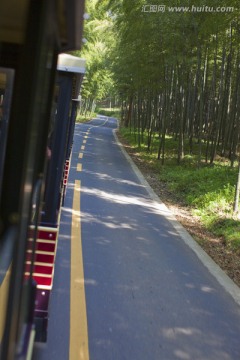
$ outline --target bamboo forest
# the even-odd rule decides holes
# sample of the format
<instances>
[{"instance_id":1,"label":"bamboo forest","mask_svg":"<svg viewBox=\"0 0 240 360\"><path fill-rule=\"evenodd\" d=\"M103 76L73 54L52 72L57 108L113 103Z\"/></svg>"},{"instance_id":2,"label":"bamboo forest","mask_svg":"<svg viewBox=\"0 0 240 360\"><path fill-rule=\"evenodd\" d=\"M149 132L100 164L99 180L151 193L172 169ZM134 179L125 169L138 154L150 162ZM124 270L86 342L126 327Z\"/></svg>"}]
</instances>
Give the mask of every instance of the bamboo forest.
<instances>
[{"instance_id":1,"label":"bamboo forest","mask_svg":"<svg viewBox=\"0 0 240 360\"><path fill-rule=\"evenodd\" d=\"M91 2L100 18L90 20L90 26L95 26L95 33L101 40L96 38L90 46L95 46L95 51L90 53L92 57L97 55L91 68L95 79L91 79L91 86L106 87L105 91L97 88L88 89L93 101L105 95L114 80L115 92L120 98L126 126L131 126L142 133L147 130L149 148L154 133L159 133L159 156L164 162L164 141L166 134L174 134L179 140L178 162L184 157L183 137L188 139L191 153L193 138L198 139L200 160L202 153L201 145L203 139L207 144L204 156L206 161L212 163L218 150L229 157L232 165L236 158L240 126L239 120L240 112L240 34L239 11L237 11L238 1L230 1L227 8L223 0L214 1L210 0L211 8L221 6L222 12L180 11L182 7L176 7L176 12L162 12L146 7L143 1L121 1L99 2L100 6ZM204 10L204 1L198 2L197 10ZM173 5L173 1L165 1L166 6ZM103 77L104 84L94 84L94 80L99 83ZM177 6L184 2L175 1ZM190 5L194 1L185 1ZM106 8L112 9L105 13ZM93 67L97 67L97 73Z\"/></svg>"},{"instance_id":2,"label":"bamboo forest","mask_svg":"<svg viewBox=\"0 0 240 360\"><path fill-rule=\"evenodd\" d=\"M217 236L223 236L223 242L236 250L240 248L239 233L240 228L239 215L239 176L240 98L240 12L238 0L225 1L221 0L157 0L153 1L135 0L131 1L123 0L88 0L87 5L88 20L85 25L85 42L81 56L86 57L88 70L84 81L81 110L81 117L90 116L105 108L118 111L120 128L119 132L140 154L145 162L154 166L159 180L167 184L169 191L175 191L176 197L180 198L200 216L200 221ZM207 204L207 209L202 209Z\"/></svg>"}]
</instances>

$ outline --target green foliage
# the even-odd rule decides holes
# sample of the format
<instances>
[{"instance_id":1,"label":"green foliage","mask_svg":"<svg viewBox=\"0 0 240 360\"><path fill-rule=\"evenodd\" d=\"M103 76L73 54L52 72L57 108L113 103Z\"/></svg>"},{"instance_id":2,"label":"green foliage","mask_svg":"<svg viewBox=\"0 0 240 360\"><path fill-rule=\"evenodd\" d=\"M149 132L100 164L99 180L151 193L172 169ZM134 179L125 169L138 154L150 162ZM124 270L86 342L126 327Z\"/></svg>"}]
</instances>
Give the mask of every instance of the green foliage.
<instances>
[{"instance_id":1,"label":"green foliage","mask_svg":"<svg viewBox=\"0 0 240 360\"><path fill-rule=\"evenodd\" d=\"M239 251L240 247L240 240L239 236L240 230L240 221L232 218L222 218L214 220L211 226L211 229L215 234L219 236L224 237L226 244L235 250Z\"/></svg>"},{"instance_id":2,"label":"green foliage","mask_svg":"<svg viewBox=\"0 0 240 360\"><path fill-rule=\"evenodd\" d=\"M193 156L187 156L188 162L190 159L190 166L186 166L186 162L179 166L173 161L173 157L176 156L176 141L172 138L168 138L166 144L166 155L168 160L164 166L159 165L161 164L156 159L156 152L151 154L147 153L144 141L139 148L136 142L136 137L134 132L130 133L129 129L124 128L120 128L121 133L124 137L138 152L140 157L152 165L155 170L159 173L159 180L165 182L170 192L177 198L183 202L192 209L193 214L198 216L201 222L216 235L225 237L224 238L228 247L240 249L240 240L239 235L240 225L240 221L233 216L233 203L237 173L237 169L233 168L221 163L215 162L214 166L204 166L198 169L191 165L193 160Z\"/></svg>"},{"instance_id":3,"label":"green foliage","mask_svg":"<svg viewBox=\"0 0 240 360\"><path fill-rule=\"evenodd\" d=\"M98 108L97 107L96 112L99 114L107 116L112 117L119 119L120 117L120 109L118 108L110 108L112 109L104 108Z\"/></svg>"},{"instance_id":4,"label":"green foliage","mask_svg":"<svg viewBox=\"0 0 240 360\"><path fill-rule=\"evenodd\" d=\"M78 115L76 119L77 124L78 123L82 123L90 121L92 118L96 116L96 113L93 113L84 115L78 114Z\"/></svg>"},{"instance_id":5,"label":"green foliage","mask_svg":"<svg viewBox=\"0 0 240 360\"><path fill-rule=\"evenodd\" d=\"M86 3L86 12L89 14L90 18L85 21L84 30L84 37L86 41L81 51L73 53L86 59L86 64L87 68L81 92L82 94L83 103L82 114L84 114L88 111L91 113L95 103L100 100L106 97L109 93L113 92L114 87L111 68L110 51L115 42L112 31L112 19L109 12L106 11L104 1L100 2L96 0L88 0Z\"/></svg>"},{"instance_id":6,"label":"green foliage","mask_svg":"<svg viewBox=\"0 0 240 360\"><path fill-rule=\"evenodd\" d=\"M116 16L114 23L114 28L117 38L116 46L113 50L114 54L114 77L120 91L134 91L150 82L152 87L159 83L160 78L163 76L165 66L193 64L196 66L198 44L201 43L202 49L207 44L211 44L213 49L215 45L215 34L225 34L226 30L231 22L238 18L238 4L236 0L228 1L227 6L235 7L235 11L223 13L215 13L204 11L186 12L168 11L168 7L181 6L204 8L206 4L205 0L191 1L187 0L183 1L161 0L156 0L153 4L158 6L165 5L167 10L163 13L158 11L155 12L143 11L144 6L150 7L152 3L149 1L137 0L131 1L126 0L118 1L110 0L108 4L111 9L115 12ZM226 2L223 0L209 0L207 5L211 8L226 7Z\"/></svg>"}]
</instances>

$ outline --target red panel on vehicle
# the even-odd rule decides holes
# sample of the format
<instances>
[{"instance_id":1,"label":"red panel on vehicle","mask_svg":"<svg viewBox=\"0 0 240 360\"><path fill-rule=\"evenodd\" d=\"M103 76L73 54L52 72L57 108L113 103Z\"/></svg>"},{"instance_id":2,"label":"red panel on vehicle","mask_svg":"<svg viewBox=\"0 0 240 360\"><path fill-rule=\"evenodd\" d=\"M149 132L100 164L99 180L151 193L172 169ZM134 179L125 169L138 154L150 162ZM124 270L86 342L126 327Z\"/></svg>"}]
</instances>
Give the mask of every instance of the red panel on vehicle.
<instances>
[{"instance_id":1,"label":"red panel on vehicle","mask_svg":"<svg viewBox=\"0 0 240 360\"><path fill-rule=\"evenodd\" d=\"M53 264L54 262L54 255L38 254L36 254L35 261L36 262L40 262L44 263Z\"/></svg>"},{"instance_id":2,"label":"red panel on vehicle","mask_svg":"<svg viewBox=\"0 0 240 360\"><path fill-rule=\"evenodd\" d=\"M40 274L45 274L52 275L53 270L53 266L38 265L34 265L34 271L32 272ZM30 273L31 268L31 264L26 264L25 268L25 272L28 273Z\"/></svg>"},{"instance_id":3,"label":"red panel on vehicle","mask_svg":"<svg viewBox=\"0 0 240 360\"><path fill-rule=\"evenodd\" d=\"M36 265L35 264L34 273L39 274L43 274L52 275L53 271L53 267L46 266Z\"/></svg>"},{"instance_id":4,"label":"red panel on vehicle","mask_svg":"<svg viewBox=\"0 0 240 360\"><path fill-rule=\"evenodd\" d=\"M70 165L70 161L68 160L66 160L64 170L64 174L63 185L64 185L66 186L68 181L69 171Z\"/></svg>"},{"instance_id":5,"label":"red panel on vehicle","mask_svg":"<svg viewBox=\"0 0 240 360\"><path fill-rule=\"evenodd\" d=\"M52 278L43 277L37 276L33 276L34 279L37 283L37 285L51 286L52 282Z\"/></svg>"},{"instance_id":6,"label":"red panel on vehicle","mask_svg":"<svg viewBox=\"0 0 240 360\"><path fill-rule=\"evenodd\" d=\"M38 227L37 235L37 239L35 247L37 252L33 253L34 247L34 242L29 237L28 246L28 251L26 257L26 262L30 262L29 264L25 264L25 277L27 278L30 276L26 274L31 272L32 266L32 262L34 262L33 269L33 277L37 283L37 286L48 287L52 286L54 267L55 256L57 243L58 228L54 228L46 227ZM34 233L34 229L29 229L29 236L33 237ZM35 264L40 263L42 264Z\"/></svg>"},{"instance_id":7,"label":"red panel on vehicle","mask_svg":"<svg viewBox=\"0 0 240 360\"><path fill-rule=\"evenodd\" d=\"M43 242L38 241L37 244L37 250L42 251L51 252L55 252L55 245L56 247L55 243L51 243Z\"/></svg>"},{"instance_id":8,"label":"red panel on vehicle","mask_svg":"<svg viewBox=\"0 0 240 360\"><path fill-rule=\"evenodd\" d=\"M56 240L57 236L57 228L53 230L49 230L51 229L49 228L44 229L43 227L39 227L37 233L37 237L38 239L51 240ZM29 238L34 238L35 230L30 228L28 234Z\"/></svg>"},{"instance_id":9,"label":"red panel on vehicle","mask_svg":"<svg viewBox=\"0 0 240 360\"><path fill-rule=\"evenodd\" d=\"M38 239L49 240L56 240L57 236L57 231L55 232L56 231L51 231L43 230L39 229L38 234Z\"/></svg>"},{"instance_id":10,"label":"red panel on vehicle","mask_svg":"<svg viewBox=\"0 0 240 360\"><path fill-rule=\"evenodd\" d=\"M31 258L33 258L33 254L31 253L27 253L26 256L26 261L30 261L30 263L33 259Z\"/></svg>"}]
</instances>

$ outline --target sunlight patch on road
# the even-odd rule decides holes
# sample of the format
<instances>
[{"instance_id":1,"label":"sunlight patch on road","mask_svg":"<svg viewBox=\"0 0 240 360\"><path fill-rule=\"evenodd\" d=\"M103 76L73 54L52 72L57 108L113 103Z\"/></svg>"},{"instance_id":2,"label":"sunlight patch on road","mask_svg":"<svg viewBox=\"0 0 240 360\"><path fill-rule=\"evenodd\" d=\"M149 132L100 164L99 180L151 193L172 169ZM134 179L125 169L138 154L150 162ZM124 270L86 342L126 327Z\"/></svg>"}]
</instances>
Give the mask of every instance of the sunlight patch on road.
<instances>
[{"instance_id":1,"label":"sunlight patch on road","mask_svg":"<svg viewBox=\"0 0 240 360\"><path fill-rule=\"evenodd\" d=\"M110 202L118 204L127 205L135 205L147 208L147 209L153 213L161 215L167 215L171 216L172 214L171 213L163 203L159 203L142 197L130 196L122 194L119 194L111 193L101 190L94 188L92 188L82 187L82 192L87 194L89 195L93 195Z\"/></svg>"},{"instance_id":2,"label":"sunlight patch on road","mask_svg":"<svg viewBox=\"0 0 240 360\"><path fill-rule=\"evenodd\" d=\"M186 328L180 327L175 327L171 328L167 328L162 330L164 337L168 338L169 339L175 339L179 336L199 336L199 338L202 334L202 333L199 329L195 328L191 328L187 327Z\"/></svg>"},{"instance_id":3,"label":"sunlight patch on road","mask_svg":"<svg viewBox=\"0 0 240 360\"><path fill-rule=\"evenodd\" d=\"M208 286L202 286L201 289L203 292L210 293L216 292L216 290Z\"/></svg>"},{"instance_id":4,"label":"sunlight patch on road","mask_svg":"<svg viewBox=\"0 0 240 360\"><path fill-rule=\"evenodd\" d=\"M97 173L92 171L86 170L85 171L86 175L87 174L96 176L98 179L103 180L113 181L117 183L124 184L131 186L134 186L140 188L144 188L144 186L136 182L129 180L127 180L123 178L119 178L113 177L109 175L102 173Z\"/></svg>"},{"instance_id":5,"label":"sunlight patch on road","mask_svg":"<svg viewBox=\"0 0 240 360\"><path fill-rule=\"evenodd\" d=\"M110 219L105 217L97 217L91 214L86 212L82 212L81 215L81 221L84 222L99 224L103 225L110 229L125 229L134 230L134 228L131 224L122 222L119 222L117 218L115 220L114 218Z\"/></svg>"}]
</instances>

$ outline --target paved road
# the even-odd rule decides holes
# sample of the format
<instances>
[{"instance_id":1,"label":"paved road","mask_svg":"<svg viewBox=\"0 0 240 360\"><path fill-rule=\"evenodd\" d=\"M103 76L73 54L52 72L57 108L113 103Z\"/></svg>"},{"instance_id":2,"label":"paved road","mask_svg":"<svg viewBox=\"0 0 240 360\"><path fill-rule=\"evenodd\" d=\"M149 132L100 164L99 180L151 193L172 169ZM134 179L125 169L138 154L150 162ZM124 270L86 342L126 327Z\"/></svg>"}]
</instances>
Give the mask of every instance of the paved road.
<instances>
[{"instance_id":1,"label":"paved road","mask_svg":"<svg viewBox=\"0 0 240 360\"><path fill-rule=\"evenodd\" d=\"M57 258L57 266L51 306L51 317L49 323L49 339L47 345L38 345L35 350L35 359L69 359L69 320L70 304L69 295L71 291L69 280L71 267L69 258L70 246L72 196L74 189L73 182L78 178L81 182L81 235L84 270L89 350L90 360L203 360L240 359L240 307L203 264L192 250L183 240L174 226L165 216L165 209L149 197L149 193L123 154L112 132L117 126L115 119L101 117L86 124L76 125L71 171L67 196L62 215L61 233ZM215 272L215 266L207 264ZM239 291L235 289L238 297Z\"/></svg>"}]
</instances>

